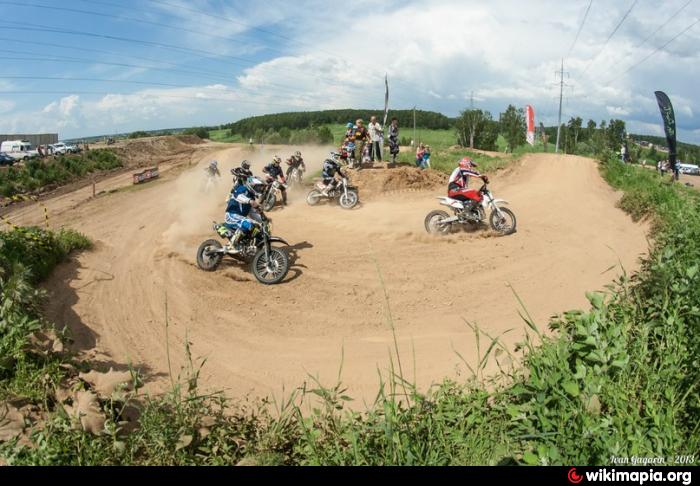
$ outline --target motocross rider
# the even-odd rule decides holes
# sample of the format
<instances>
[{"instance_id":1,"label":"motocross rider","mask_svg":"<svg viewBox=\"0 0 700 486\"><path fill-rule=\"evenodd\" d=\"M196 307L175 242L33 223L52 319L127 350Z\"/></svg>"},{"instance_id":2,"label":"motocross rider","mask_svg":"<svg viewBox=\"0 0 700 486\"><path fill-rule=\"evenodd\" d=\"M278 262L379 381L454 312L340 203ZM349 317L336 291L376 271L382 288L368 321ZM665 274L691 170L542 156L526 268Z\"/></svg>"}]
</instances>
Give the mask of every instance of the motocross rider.
<instances>
[{"instance_id":1,"label":"motocross rider","mask_svg":"<svg viewBox=\"0 0 700 486\"><path fill-rule=\"evenodd\" d=\"M275 181L279 179L283 184L286 184L286 179L283 170L281 166L282 159L277 155L275 155L272 162L263 169L263 173L267 174L266 183L271 184ZM287 199L286 188L282 185L280 189L282 193L282 201L285 206L287 203Z\"/></svg>"},{"instance_id":2,"label":"motocross rider","mask_svg":"<svg viewBox=\"0 0 700 486\"><path fill-rule=\"evenodd\" d=\"M241 163L241 166L233 169L229 172L233 175L233 186L230 193L233 193L239 185L244 184L253 176L252 170L250 168L251 166L249 161L245 160Z\"/></svg>"},{"instance_id":3,"label":"motocross rider","mask_svg":"<svg viewBox=\"0 0 700 486\"><path fill-rule=\"evenodd\" d=\"M321 194L327 197L329 193L336 185L337 181L335 177L337 175L343 176L339 162L340 154L336 152L331 152L330 157L325 160L323 164L322 176L325 187Z\"/></svg>"},{"instance_id":4,"label":"motocross rider","mask_svg":"<svg viewBox=\"0 0 700 486\"><path fill-rule=\"evenodd\" d=\"M293 170L301 168L305 173L306 167L300 151L296 151L293 155L286 160L287 165L289 166L286 173L286 177L289 178Z\"/></svg>"},{"instance_id":5,"label":"motocross rider","mask_svg":"<svg viewBox=\"0 0 700 486\"><path fill-rule=\"evenodd\" d=\"M218 168L218 162L219 161L214 160L210 161L209 165L205 170L208 176L211 178L218 177L216 176L221 177L221 174Z\"/></svg>"},{"instance_id":6,"label":"motocross rider","mask_svg":"<svg viewBox=\"0 0 700 486\"><path fill-rule=\"evenodd\" d=\"M260 206L255 199L256 193L248 183L246 178L241 174L228 200L225 217L224 227L229 230L234 232L230 239L231 247L235 249L235 247L245 235L249 235L251 231L261 219L259 214L254 210Z\"/></svg>"},{"instance_id":7,"label":"motocross rider","mask_svg":"<svg viewBox=\"0 0 700 486\"><path fill-rule=\"evenodd\" d=\"M470 177L477 177L482 179L484 183L488 184L489 180L486 175L482 175L476 170L478 166L470 157L465 157L460 161L459 165L452 173L449 179L448 190L448 197L460 201L467 202L472 200L467 194L473 190L468 189Z\"/></svg>"}]
</instances>

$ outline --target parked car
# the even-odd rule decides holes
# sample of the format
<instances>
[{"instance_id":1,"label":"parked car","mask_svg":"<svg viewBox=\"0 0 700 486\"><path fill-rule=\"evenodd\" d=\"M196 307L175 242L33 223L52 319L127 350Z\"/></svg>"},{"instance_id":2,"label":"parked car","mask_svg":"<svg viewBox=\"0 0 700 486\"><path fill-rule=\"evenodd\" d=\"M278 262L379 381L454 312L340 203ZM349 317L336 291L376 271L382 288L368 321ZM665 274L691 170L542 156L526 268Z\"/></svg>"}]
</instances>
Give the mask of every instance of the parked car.
<instances>
[{"instance_id":1,"label":"parked car","mask_svg":"<svg viewBox=\"0 0 700 486\"><path fill-rule=\"evenodd\" d=\"M0 152L0 166L10 166L14 165L15 161L15 159L11 157L7 154L3 152Z\"/></svg>"},{"instance_id":2,"label":"parked car","mask_svg":"<svg viewBox=\"0 0 700 486\"><path fill-rule=\"evenodd\" d=\"M20 160L25 161L39 156L38 151L33 149L30 142L19 140L13 141L5 141L0 144L0 151L5 153L16 161Z\"/></svg>"},{"instance_id":3,"label":"parked car","mask_svg":"<svg viewBox=\"0 0 700 486\"><path fill-rule=\"evenodd\" d=\"M49 146L52 148L54 155L64 155L70 153L77 153L79 149L75 146L66 144L61 142Z\"/></svg>"},{"instance_id":4,"label":"parked car","mask_svg":"<svg viewBox=\"0 0 700 486\"><path fill-rule=\"evenodd\" d=\"M679 169L681 173L691 175L700 175L700 166L692 164L685 164L681 163L680 165L679 163Z\"/></svg>"}]
</instances>

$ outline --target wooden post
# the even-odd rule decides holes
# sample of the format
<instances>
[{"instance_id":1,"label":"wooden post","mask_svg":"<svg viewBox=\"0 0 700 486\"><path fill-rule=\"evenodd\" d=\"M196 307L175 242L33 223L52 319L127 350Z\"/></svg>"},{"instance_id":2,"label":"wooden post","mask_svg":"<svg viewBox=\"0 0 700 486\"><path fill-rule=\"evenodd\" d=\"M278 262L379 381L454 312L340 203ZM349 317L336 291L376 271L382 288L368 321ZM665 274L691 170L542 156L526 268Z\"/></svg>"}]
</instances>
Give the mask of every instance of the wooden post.
<instances>
[{"instance_id":1,"label":"wooden post","mask_svg":"<svg viewBox=\"0 0 700 486\"><path fill-rule=\"evenodd\" d=\"M92 186L92 196L93 198L96 197L96 182L94 178L93 177Z\"/></svg>"}]
</instances>

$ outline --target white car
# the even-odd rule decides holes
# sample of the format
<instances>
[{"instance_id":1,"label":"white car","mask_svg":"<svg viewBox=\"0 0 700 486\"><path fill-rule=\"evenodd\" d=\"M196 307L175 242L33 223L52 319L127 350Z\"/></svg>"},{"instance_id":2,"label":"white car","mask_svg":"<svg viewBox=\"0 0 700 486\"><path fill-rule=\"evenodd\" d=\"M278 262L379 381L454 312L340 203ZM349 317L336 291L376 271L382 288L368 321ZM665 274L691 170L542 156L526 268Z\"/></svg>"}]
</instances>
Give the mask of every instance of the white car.
<instances>
[{"instance_id":1,"label":"white car","mask_svg":"<svg viewBox=\"0 0 700 486\"><path fill-rule=\"evenodd\" d=\"M53 149L53 153L57 155L64 155L70 153L76 154L80 151L79 147L75 145L71 145L61 142L49 146Z\"/></svg>"},{"instance_id":2,"label":"white car","mask_svg":"<svg viewBox=\"0 0 700 486\"><path fill-rule=\"evenodd\" d=\"M681 173L691 175L700 175L700 166L692 164L679 164L679 169Z\"/></svg>"}]
</instances>

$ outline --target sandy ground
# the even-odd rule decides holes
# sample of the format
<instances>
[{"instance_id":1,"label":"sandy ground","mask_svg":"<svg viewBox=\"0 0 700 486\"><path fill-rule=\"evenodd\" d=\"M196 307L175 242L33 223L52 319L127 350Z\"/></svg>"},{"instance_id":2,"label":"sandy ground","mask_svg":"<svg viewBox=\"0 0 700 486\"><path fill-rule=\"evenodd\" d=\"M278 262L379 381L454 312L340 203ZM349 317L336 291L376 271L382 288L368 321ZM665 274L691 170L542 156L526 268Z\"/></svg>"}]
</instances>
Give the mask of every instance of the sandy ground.
<instances>
[{"instance_id":1,"label":"sandy ground","mask_svg":"<svg viewBox=\"0 0 700 486\"><path fill-rule=\"evenodd\" d=\"M70 327L78 349L90 358L118 369L129 362L145 371L154 388L167 385L169 368L176 372L184 362L185 342L190 341L194 356L208 359L201 375L206 388L224 390L231 396L278 394L317 377L326 385L335 385L342 364L342 380L353 397L371 401L377 392L378 375L397 363L391 321L404 375L424 388L446 376L458 378L470 375L457 352L473 366L477 359L475 338L465 319L497 337L512 328L502 339L509 347L522 340L526 328L518 314L518 304L509 286L516 290L539 326L545 330L549 316L574 308L588 308L584 291L604 289L623 265L628 272L636 268L639 256L647 250L646 226L635 224L615 206L619 196L600 178L595 162L579 157L548 154L527 156L514 171L492 177L494 195L507 199L518 218L518 233L501 238L482 231L435 238L424 233L423 220L428 211L439 208L436 199L443 189L392 193L367 200L352 212L333 206L307 207L302 193L292 195L290 207L272 212L274 234L289 240L294 264L284 284L269 288L258 284L248 270L232 262L210 274L195 267L195 250L202 240L212 238L211 221L221 219L229 178L212 195L201 192L206 161L217 157L226 173L243 158L252 158L257 173L268 154L254 156L231 147L202 157L199 166L137 190L121 191L88 201L47 201L53 227L64 225L80 230L97 242L96 248L57 269L47 287L51 295L49 317ZM16 222L42 221L41 209L34 206L12 216ZM312 154L305 152L307 160L322 160L322 151Z\"/></svg>"}]
</instances>

